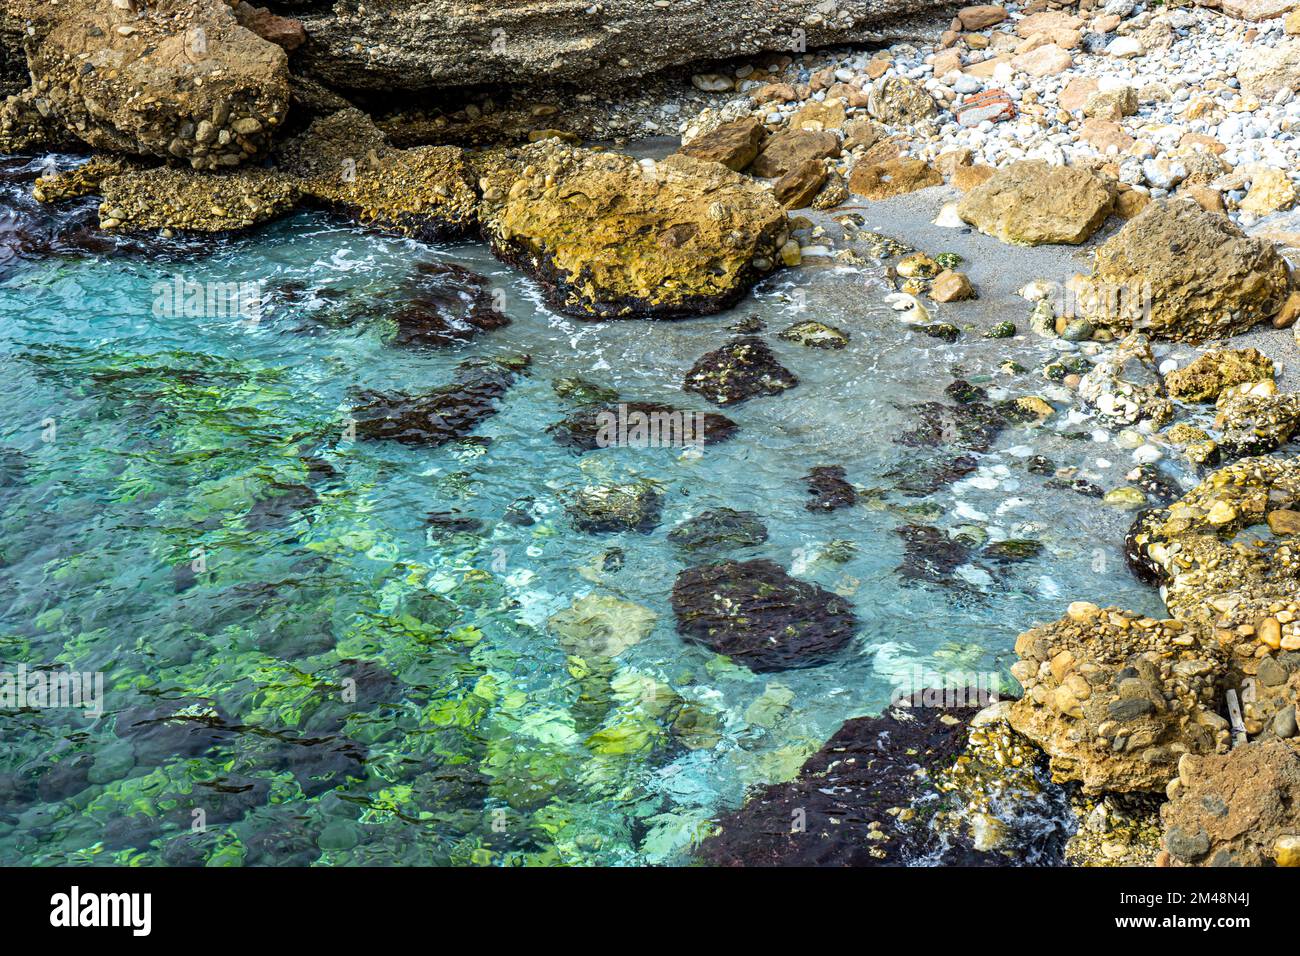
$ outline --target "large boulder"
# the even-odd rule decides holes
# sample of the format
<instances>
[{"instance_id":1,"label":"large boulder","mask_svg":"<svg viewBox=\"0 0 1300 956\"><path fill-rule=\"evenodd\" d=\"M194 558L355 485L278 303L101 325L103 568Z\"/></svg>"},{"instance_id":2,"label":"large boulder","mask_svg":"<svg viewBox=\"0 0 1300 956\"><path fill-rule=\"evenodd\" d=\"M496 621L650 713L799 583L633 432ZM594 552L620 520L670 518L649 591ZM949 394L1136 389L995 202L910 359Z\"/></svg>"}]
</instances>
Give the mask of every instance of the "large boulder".
<instances>
[{"instance_id":1,"label":"large boulder","mask_svg":"<svg viewBox=\"0 0 1300 956\"><path fill-rule=\"evenodd\" d=\"M1165 829L1163 845L1173 865L1222 866L1300 866L1300 743L1276 740L1243 746L1227 754L1185 758L1180 764L1172 799L1162 807L1161 816Z\"/></svg>"},{"instance_id":2,"label":"large boulder","mask_svg":"<svg viewBox=\"0 0 1300 956\"><path fill-rule=\"evenodd\" d=\"M1081 782L1086 792L1163 791L1183 753L1205 754L1228 748L1228 722L1216 713L1223 670L1223 652L1206 631L1173 619L1162 621L1080 602L1063 619L1021 634L1014 647L1020 658L1011 671L1025 688L1025 695L1010 708L1010 726L1039 745L1050 757L1054 780Z\"/></svg>"},{"instance_id":3,"label":"large boulder","mask_svg":"<svg viewBox=\"0 0 1300 956\"><path fill-rule=\"evenodd\" d=\"M748 0L651 4L643 0L547 2L540 0L503 0L472 4L451 0L372 0L361 13L352 5L309 4L305 10L289 7L303 22L310 40L297 54L306 70L335 89L429 90L455 86L571 83L607 85L696 61L716 61L763 51L794 52L842 43L880 40L895 23L903 30L911 16L925 22L929 11L944 6L936 0L796 0L779 4L756 4Z\"/></svg>"},{"instance_id":4,"label":"large boulder","mask_svg":"<svg viewBox=\"0 0 1300 956\"><path fill-rule=\"evenodd\" d=\"M1259 97L1273 97L1282 89L1293 91L1300 87L1300 42L1287 40L1274 46L1265 46L1257 50L1252 50L1250 56L1243 57L1237 71L1237 77L1245 90Z\"/></svg>"},{"instance_id":5,"label":"large boulder","mask_svg":"<svg viewBox=\"0 0 1300 956\"><path fill-rule=\"evenodd\" d=\"M657 163L621 155L567 147L552 139L490 157L484 163L479 215L483 232L497 255L540 281L552 307L582 318L673 317L720 311L736 302L754 281L775 267L788 228L783 210L767 190L717 163L677 154Z\"/></svg>"},{"instance_id":6,"label":"large boulder","mask_svg":"<svg viewBox=\"0 0 1300 956\"><path fill-rule=\"evenodd\" d=\"M31 18L32 26L25 49L41 107L81 140L95 148L188 162L195 170L234 167L262 153L289 110L290 94L286 51L241 25L229 5L221 0L155 0L145 16L136 13L130 0L65 0L57 5L29 0L10 0L12 13Z\"/></svg>"},{"instance_id":7,"label":"large boulder","mask_svg":"<svg viewBox=\"0 0 1300 956\"><path fill-rule=\"evenodd\" d=\"M1113 208L1113 192L1105 182L1085 170L1053 165L1041 160L1025 160L1009 165L966 194L958 206L958 214L982 232L1008 243L1031 245L1050 243L1078 244L1086 240L1100 227Z\"/></svg>"},{"instance_id":8,"label":"large boulder","mask_svg":"<svg viewBox=\"0 0 1300 956\"><path fill-rule=\"evenodd\" d=\"M1093 275L1080 282L1079 306L1095 327L1123 333L1135 327L1156 338L1196 342L1241 333L1277 312L1288 292L1287 268L1271 242L1247 237L1223 215L1208 212L1190 200L1155 200L1098 249Z\"/></svg>"}]
</instances>

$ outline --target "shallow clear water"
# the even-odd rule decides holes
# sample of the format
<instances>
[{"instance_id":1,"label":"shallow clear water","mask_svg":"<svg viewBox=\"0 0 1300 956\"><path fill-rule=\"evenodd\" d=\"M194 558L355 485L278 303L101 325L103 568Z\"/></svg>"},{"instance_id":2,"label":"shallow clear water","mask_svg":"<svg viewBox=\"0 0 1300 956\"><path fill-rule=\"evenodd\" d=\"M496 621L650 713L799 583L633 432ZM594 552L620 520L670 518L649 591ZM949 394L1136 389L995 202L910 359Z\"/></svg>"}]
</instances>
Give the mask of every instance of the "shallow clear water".
<instances>
[{"instance_id":1,"label":"shallow clear water","mask_svg":"<svg viewBox=\"0 0 1300 956\"><path fill-rule=\"evenodd\" d=\"M1129 517L1073 492L1049 490L1023 467L1029 453L1080 466L1098 457L1097 446L1047 430L1007 429L973 476L926 499L896 494L890 472L925 456L894 441L917 420L908 403L940 399L955 370L1001 395L1031 394L1045 384L1032 372L1015 379L996 372L1006 356L1036 368L1050 353L1031 340L942 342L908 331L886 305L881 271L812 266L774 278L728 314L672 323L583 323L548 312L531 283L473 245L428 248L302 215L179 262L107 254L7 261L0 286L0 446L0 663L103 673L104 716L44 707L2 713L0 863L679 863L717 810L738 805L751 784L785 778L848 717L879 712L912 669L1006 673L1016 633L1083 597L1156 612L1159 597L1128 577L1118 547ZM738 557L766 557L852 600L862 625L851 645L826 666L758 676L678 637L668 595L685 558L666 538L678 522L720 505L759 513L771 537ZM790 392L723 410L742 427L737 439L702 450L607 448L577 456L544 430L571 411L551 383L575 374L633 399L708 409L679 385L693 361L732 337L726 328L752 314L767 324L766 340L802 383ZM348 439L349 389L421 390L447 383L462 360L523 353L533 365L471 440L429 449ZM452 350L395 349L387 320L419 262L457 263L488 277L513 323ZM1043 542L1040 558L1001 567L974 554L954 587L907 584L896 571L904 553L895 529L909 520ZM545 620L586 592L614 596L654 611L654 631L607 666L567 658ZM655 478L665 489L664 519L650 534L579 534L564 514L565 494L585 484L634 477ZM272 299L261 320L154 315L155 283L186 280L263 282ZM802 478L813 465L839 465L869 494L853 509L811 514ZM116 714L171 701L201 719L191 736L118 737ZM851 333L848 349L822 352L779 340L774 333L798 318L819 318ZM792 691L788 712L761 727L747 709L773 684ZM478 531L429 533L430 512L455 512L481 521ZM846 561L822 553L835 540L854 544ZM373 679L360 661L379 665L397 680ZM259 511L254 502L276 494L281 506ZM507 520L513 504L532 524Z\"/></svg>"}]
</instances>

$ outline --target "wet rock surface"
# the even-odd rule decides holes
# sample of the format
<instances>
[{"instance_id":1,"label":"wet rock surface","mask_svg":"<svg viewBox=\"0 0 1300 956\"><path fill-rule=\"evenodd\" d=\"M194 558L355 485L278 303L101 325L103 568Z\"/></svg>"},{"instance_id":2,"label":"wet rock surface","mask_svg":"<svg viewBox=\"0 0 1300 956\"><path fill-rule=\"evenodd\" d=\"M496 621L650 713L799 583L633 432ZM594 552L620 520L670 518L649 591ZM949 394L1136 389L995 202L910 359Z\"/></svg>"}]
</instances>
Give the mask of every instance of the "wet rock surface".
<instances>
[{"instance_id":1,"label":"wet rock surface","mask_svg":"<svg viewBox=\"0 0 1300 956\"><path fill-rule=\"evenodd\" d=\"M668 540L684 552L724 552L759 545L767 540L769 531L756 513L720 507L704 512L674 528L668 535Z\"/></svg>"},{"instance_id":2,"label":"wet rock surface","mask_svg":"<svg viewBox=\"0 0 1300 956\"><path fill-rule=\"evenodd\" d=\"M750 795L744 806L717 819L718 832L704 841L696 852L697 860L717 866L854 866L901 865L923 861L935 865L1005 865L1008 861L982 833L945 830L931 825L930 812L948 812L968 802L968 794L945 777L968 747L968 723L978 708L894 707L878 717L856 718L846 722L822 748L805 762L794 781L761 787Z\"/></svg>"},{"instance_id":3,"label":"wet rock surface","mask_svg":"<svg viewBox=\"0 0 1300 956\"><path fill-rule=\"evenodd\" d=\"M494 157L485 164L480 220L484 234L498 256L539 280L552 307L581 318L671 317L719 311L733 304L755 280L778 264L777 252L786 239L785 214L771 195L748 179L718 164L676 154L657 163L573 148L552 139Z\"/></svg>"},{"instance_id":4,"label":"wet rock surface","mask_svg":"<svg viewBox=\"0 0 1300 956\"><path fill-rule=\"evenodd\" d=\"M673 586L672 603L679 633L688 640L733 658L736 662L760 672L815 666L828 662L852 637L858 625L848 601L814 584L795 579L771 560L760 559L744 562L729 561L689 568L679 573Z\"/></svg>"},{"instance_id":5,"label":"wet rock surface","mask_svg":"<svg viewBox=\"0 0 1300 956\"><path fill-rule=\"evenodd\" d=\"M755 397L777 395L797 385L799 380L796 375L781 365L768 345L760 338L753 336L741 336L726 345L701 357L687 373L683 386L685 390L698 393L713 403L723 407L740 403Z\"/></svg>"}]
</instances>

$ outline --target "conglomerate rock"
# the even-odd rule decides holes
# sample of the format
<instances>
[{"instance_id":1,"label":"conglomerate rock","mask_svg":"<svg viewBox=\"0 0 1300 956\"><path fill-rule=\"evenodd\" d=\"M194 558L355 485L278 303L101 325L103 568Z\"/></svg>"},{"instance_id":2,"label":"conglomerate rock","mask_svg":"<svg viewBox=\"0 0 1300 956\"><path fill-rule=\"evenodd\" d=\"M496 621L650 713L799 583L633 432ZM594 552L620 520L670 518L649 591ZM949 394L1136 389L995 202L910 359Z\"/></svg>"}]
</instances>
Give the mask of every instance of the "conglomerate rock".
<instances>
[{"instance_id":1,"label":"conglomerate rock","mask_svg":"<svg viewBox=\"0 0 1300 956\"><path fill-rule=\"evenodd\" d=\"M1163 806L1161 816L1165 827L1164 846L1173 865L1226 866L1300 866L1300 742L1275 740L1241 747L1227 754L1185 758L1180 762L1171 800Z\"/></svg>"},{"instance_id":2,"label":"conglomerate rock","mask_svg":"<svg viewBox=\"0 0 1300 956\"><path fill-rule=\"evenodd\" d=\"M197 170L235 167L263 153L287 113L290 97L286 51L242 26L225 0L154 0L142 16L132 0L65 0L57 4L33 0L7 0L10 15L27 18L32 26L24 44L38 104L80 140L96 148L185 162Z\"/></svg>"},{"instance_id":3,"label":"conglomerate rock","mask_svg":"<svg viewBox=\"0 0 1300 956\"><path fill-rule=\"evenodd\" d=\"M1080 602L1062 620L1027 631L1016 640L1016 651L1021 659L1011 669L1027 692L1010 710L1010 725L1043 748L1050 757L1054 777L1060 781L1078 780L1086 792L1163 790L1183 753L1211 753L1228 746L1228 723L1216 711L1224 669L1224 653L1207 631L1175 620L1162 621Z\"/></svg>"}]
</instances>

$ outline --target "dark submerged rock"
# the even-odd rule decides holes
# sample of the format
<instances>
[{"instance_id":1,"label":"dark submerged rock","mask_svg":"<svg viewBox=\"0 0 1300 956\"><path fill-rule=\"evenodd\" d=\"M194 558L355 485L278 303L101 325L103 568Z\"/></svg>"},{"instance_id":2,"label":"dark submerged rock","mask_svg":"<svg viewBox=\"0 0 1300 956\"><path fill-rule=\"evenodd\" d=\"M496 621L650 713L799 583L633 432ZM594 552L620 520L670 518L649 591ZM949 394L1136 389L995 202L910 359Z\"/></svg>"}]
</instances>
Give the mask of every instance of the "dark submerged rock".
<instances>
[{"instance_id":1,"label":"dark submerged rock","mask_svg":"<svg viewBox=\"0 0 1300 956\"><path fill-rule=\"evenodd\" d=\"M502 328L510 324L510 319L495 307L491 288L486 278L463 267L446 263L425 262L417 266L418 276L411 284L408 297L390 317L396 322L397 332L392 344L404 348L445 348L467 342L481 333Z\"/></svg>"},{"instance_id":2,"label":"dark submerged rock","mask_svg":"<svg viewBox=\"0 0 1300 956\"><path fill-rule=\"evenodd\" d=\"M679 525L668 534L668 540L677 547L686 552L723 551L759 545L767 540L768 530L754 512L739 511L728 508L720 508L703 512L695 517Z\"/></svg>"},{"instance_id":3,"label":"dark submerged rock","mask_svg":"<svg viewBox=\"0 0 1300 956\"><path fill-rule=\"evenodd\" d=\"M745 562L727 561L685 569L677 575L672 592L672 604L679 632L688 640L730 657L758 672L815 666L826 662L852 638L858 623L847 600L814 584L795 579L771 560L760 559Z\"/></svg>"},{"instance_id":4,"label":"dark submerged rock","mask_svg":"<svg viewBox=\"0 0 1300 956\"><path fill-rule=\"evenodd\" d=\"M970 554L969 547L936 527L908 524L893 530L904 542L904 558L896 570L905 582L920 582L948 586L956 585L957 581L952 575L953 571L967 562Z\"/></svg>"},{"instance_id":5,"label":"dark submerged rock","mask_svg":"<svg viewBox=\"0 0 1300 956\"><path fill-rule=\"evenodd\" d=\"M767 344L755 336L743 336L734 339L728 344L701 357L687 373L683 386L685 390L698 393L717 405L723 406L740 403L755 397L776 395L799 384L799 379L781 364Z\"/></svg>"},{"instance_id":6,"label":"dark submerged rock","mask_svg":"<svg viewBox=\"0 0 1300 956\"><path fill-rule=\"evenodd\" d=\"M932 784L933 774L953 764L966 745L966 725L976 708L895 708L878 717L855 718L845 722L830 740L803 765L796 780L757 788L742 807L718 818L719 832L701 843L695 858L707 864L721 866L857 866L904 865L924 857L944 865L1005 865L1005 855L977 850L965 835L939 834L929 826L926 812L904 821L896 811L931 801L951 801ZM871 835L879 830L887 839Z\"/></svg>"},{"instance_id":7,"label":"dark submerged rock","mask_svg":"<svg viewBox=\"0 0 1300 956\"><path fill-rule=\"evenodd\" d=\"M840 466L820 466L813 468L804 480L813 499L804 505L807 510L815 512L827 512L854 505L857 499L856 489L845 478L845 469Z\"/></svg>"},{"instance_id":8,"label":"dark submerged rock","mask_svg":"<svg viewBox=\"0 0 1300 956\"><path fill-rule=\"evenodd\" d=\"M531 362L527 356L504 360L467 362L458 368L451 384L421 395L412 395L402 392L358 391L354 414L357 436L365 439L394 441L411 446L437 446L466 436L485 420L497 413L497 404Z\"/></svg>"},{"instance_id":9,"label":"dark submerged rock","mask_svg":"<svg viewBox=\"0 0 1300 956\"><path fill-rule=\"evenodd\" d=\"M579 454L602 447L610 434L609 423L626 422L625 436L632 447L641 447L638 441L671 447L702 443L707 445L720 443L733 437L739 427L734 421L718 413L699 413L653 402L629 402L618 404L586 404L559 422L548 427L547 431L558 444L574 449ZM641 433L636 430L637 421L645 421L645 428Z\"/></svg>"}]
</instances>

